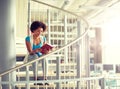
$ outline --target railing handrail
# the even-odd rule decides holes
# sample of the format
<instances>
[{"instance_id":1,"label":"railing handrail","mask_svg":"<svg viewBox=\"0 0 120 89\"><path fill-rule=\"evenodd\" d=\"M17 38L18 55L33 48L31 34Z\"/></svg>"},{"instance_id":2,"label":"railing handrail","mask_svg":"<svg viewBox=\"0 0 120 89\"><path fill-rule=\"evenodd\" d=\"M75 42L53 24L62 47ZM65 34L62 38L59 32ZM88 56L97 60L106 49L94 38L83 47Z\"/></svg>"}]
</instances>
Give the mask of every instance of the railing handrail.
<instances>
[{"instance_id":1,"label":"railing handrail","mask_svg":"<svg viewBox=\"0 0 120 89\"><path fill-rule=\"evenodd\" d=\"M15 70L28 65L35 62L39 60L41 60L51 55L52 54L53 54L60 51L74 43L78 41L79 40L80 40L87 34L89 30L86 30L81 36L69 43L62 47L51 52L45 55L41 56L41 57L31 61L24 64L22 64L13 68L6 71L0 74L0 77L13 71L15 71ZM28 54L27 53L27 55L28 55Z\"/></svg>"},{"instance_id":2,"label":"railing handrail","mask_svg":"<svg viewBox=\"0 0 120 89\"><path fill-rule=\"evenodd\" d=\"M88 33L89 29L89 25L87 21L82 17L77 15L76 14L66 10L56 7L52 5L47 4L37 0L31 0L45 5L52 7L63 11L69 13L78 17L79 18L83 19L83 22L84 20L87 25L86 31L76 38L76 39L69 43L60 48L55 50L51 52L46 55L41 56L41 57L31 61L24 64L22 64L20 65L5 71L6 72L1 73L0 76L0 77L13 71L15 71L15 70L28 65L33 63L39 60L41 60L51 55L52 54L53 54L60 51L74 43L78 41L79 40L80 40Z\"/></svg>"},{"instance_id":3,"label":"railing handrail","mask_svg":"<svg viewBox=\"0 0 120 89\"><path fill-rule=\"evenodd\" d=\"M56 9L60 10L64 12L66 12L73 15L79 17L77 18L81 18L84 22L85 21L88 27L89 27L89 25L87 21L85 20L87 19L85 19L81 16L67 10L54 6L40 1L36 0L30 0L32 1L46 5Z\"/></svg>"}]
</instances>

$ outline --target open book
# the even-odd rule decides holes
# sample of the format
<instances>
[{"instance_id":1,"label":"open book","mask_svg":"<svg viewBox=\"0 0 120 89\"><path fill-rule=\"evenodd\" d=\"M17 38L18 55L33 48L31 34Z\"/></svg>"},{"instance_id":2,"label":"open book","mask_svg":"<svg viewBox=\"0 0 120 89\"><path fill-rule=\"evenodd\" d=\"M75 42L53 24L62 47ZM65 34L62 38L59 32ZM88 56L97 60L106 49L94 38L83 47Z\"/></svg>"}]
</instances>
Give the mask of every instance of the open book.
<instances>
[{"instance_id":1,"label":"open book","mask_svg":"<svg viewBox=\"0 0 120 89\"><path fill-rule=\"evenodd\" d=\"M46 49L48 51L49 51L53 49L55 47L47 43L45 44L40 48L42 49L41 53L44 54L45 54Z\"/></svg>"}]
</instances>

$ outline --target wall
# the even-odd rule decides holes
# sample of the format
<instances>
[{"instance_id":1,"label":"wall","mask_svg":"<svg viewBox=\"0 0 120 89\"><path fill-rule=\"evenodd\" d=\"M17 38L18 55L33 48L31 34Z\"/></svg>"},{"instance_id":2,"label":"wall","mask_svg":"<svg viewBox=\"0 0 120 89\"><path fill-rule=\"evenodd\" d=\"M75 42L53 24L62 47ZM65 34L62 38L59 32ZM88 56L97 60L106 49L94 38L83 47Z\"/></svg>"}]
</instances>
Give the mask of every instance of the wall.
<instances>
[{"instance_id":1,"label":"wall","mask_svg":"<svg viewBox=\"0 0 120 89\"><path fill-rule=\"evenodd\" d=\"M19 38L25 38L25 37L27 34L27 26L28 12L28 0L16 0L16 37Z\"/></svg>"},{"instance_id":2,"label":"wall","mask_svg":"<svg viewBox=\"0 0 120 89\"><path fill-rule=\"evenodd\" d=\"M16 55L18 56L25 55L27 52L25 44L25 37L27 36L27 32L28 28L27 30L28 25L27 27L28 21L28 0L16 0Z\"/></svg>"}]
</instances>

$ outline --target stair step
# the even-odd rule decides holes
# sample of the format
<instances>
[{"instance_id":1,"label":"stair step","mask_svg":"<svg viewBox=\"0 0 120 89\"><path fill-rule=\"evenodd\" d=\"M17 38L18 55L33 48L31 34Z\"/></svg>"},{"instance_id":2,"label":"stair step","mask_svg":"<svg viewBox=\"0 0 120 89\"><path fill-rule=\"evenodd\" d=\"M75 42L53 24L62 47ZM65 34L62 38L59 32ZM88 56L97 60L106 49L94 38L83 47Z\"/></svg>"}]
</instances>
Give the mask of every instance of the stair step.
<instances>
[{"instance_id":1,"label":"stair step","mask_svg":"<svg viewBox=\"0 0 120 89\"><path fill-rule=\"evenodd\" d=\"M56 84L52 83L48 85L35 85L32 83L30 83L30 88L56 88ZM66 87L71 88L69 87L73 88L76 87L76 83L70 83L62 84L61 82L60 87L64 87L64 88ZM23 88L27 86L24 84L17 84L16 86L19 88ZM86 86L84 85L80 87L84 87L83 86L85 87Z\"/></svg>"},{"instance_id":2,"label":"stair step","mask_svg":"<svg viewBox=\"0 0 120 89\"><path fill-rule=\"evenodd\" d=\"M76 76L76 73L72 72L65 72L63 73L61 72L60 76ZM26 75L26 71L22 72L16 72L16 76L21 77L25 77ZM54 72L48 71L47 77L48 76L56 76L56 73ZM31 71L29 71L29 76L32 77L33 76L33 72ZM42 72L40 71L37 73L40 75L42 75Z\"/></svg>"},{"instance_id":3,"label":"stair step","mask_svg":"<svg viewBox=\"0 0 120 89\"><path fill-rule=\"evenodd\" d=\"M30 88L45 88L56 87L55 84L43 85L34 85L34 83L30 83ZM16 84L16 87L20 88L25 87L27 86L24 84Z\"/></svg>"},{"instance_id":4,"label":"stair step","mask_svg":"<svg viewBox=\"0 0 120 89\"><path fill-rule=\"evenodd\" d=\"M74 66L75 68L76 64L77 63L66 63L68 64L64 63L61 63L60 66L67 67L68 66L69 67ZM25 63L22 61L18 61L17 60L16 65L20 65ZM56 66L56 63L48 63L48 66ZM41 63L38 64L41 65Z\"/></svg>"}]
</instances>

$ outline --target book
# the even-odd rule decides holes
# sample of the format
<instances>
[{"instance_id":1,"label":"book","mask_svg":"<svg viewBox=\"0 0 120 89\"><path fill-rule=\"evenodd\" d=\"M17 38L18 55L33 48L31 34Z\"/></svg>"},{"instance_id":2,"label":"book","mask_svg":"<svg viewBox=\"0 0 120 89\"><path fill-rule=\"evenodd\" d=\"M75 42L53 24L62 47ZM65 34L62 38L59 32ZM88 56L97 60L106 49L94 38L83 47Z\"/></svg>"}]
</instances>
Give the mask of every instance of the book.
<instances>
[{"instance_id":1,"label":"book","mask_svg":"<svg viewBox=\"0 0 120 89\"><path fill-rule=\"evenodd\" d=\"M42 55L43 54L46 54L46 51L49 51L53 49L55 47L47 43L45 44L41 47L42 52L41 50Z\"/></svg>"}]
</instances>

